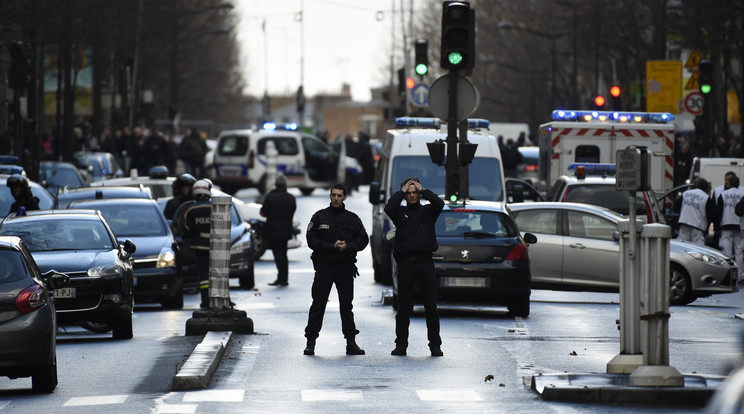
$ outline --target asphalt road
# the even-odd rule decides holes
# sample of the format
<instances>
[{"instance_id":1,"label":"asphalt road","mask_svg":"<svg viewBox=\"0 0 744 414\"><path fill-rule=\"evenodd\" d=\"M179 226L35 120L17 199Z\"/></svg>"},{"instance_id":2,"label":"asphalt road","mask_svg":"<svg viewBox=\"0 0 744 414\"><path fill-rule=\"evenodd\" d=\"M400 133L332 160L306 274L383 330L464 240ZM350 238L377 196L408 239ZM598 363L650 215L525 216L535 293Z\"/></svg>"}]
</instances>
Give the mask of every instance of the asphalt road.
<instances>
[{"instance_id":1,"label":"asphalt road","mask_svg":"<svg viewBox=\"0 0 744 414\"><path fill-rule=\"evenodd\" d=\"M346 356L335 291L330 296L322 331L313 357L302 355L313 273L308 248L290 249L290 285L284 288L267 286L277 274L269 251L256 265L256 288L250 291L231 289L231 299L254 320L256 335L236 335L207 390L171 392L172 378L201 337L184 337L185 323L199 304L197 295L187 295L185 309L165 312L157 307L137 306L134 319L134 340L122 341L70 327L58 339L59 386L51 395L35 395L30 392L30 379L0 379L0 412L153 413L232 413L323 412L330 413L451 412L464 413L539 412L551 413L640 412L669 413L700 412L695 408L643 407L545 402L524 381L537 373L582 372L605 372L607 363L619 353L617 321L619 314L618 295L601 293L533 291L531 316L519 319L508 315L505 308L441 304L443 358L429 357L422 309L412 321L408 357L390 356L394 343L394 310L380 301L385 287L373 282L370 251L359 254L360 277L356 280L354 310L359 331L358 344L368 352L363 356ZM670 365L683 372L725 376L740 358L741 320L734 317L744 310L743 292L700 299L691 305L670 309ZM297 219L304 229L313 212L328 205L327 191L318 190L310 197L298 197ZM346 207L358 213L369 230L371 209L364 191L349 197ZM241 198L253 198L255 193L245 192Z\"/></svg>"}]
</instances>

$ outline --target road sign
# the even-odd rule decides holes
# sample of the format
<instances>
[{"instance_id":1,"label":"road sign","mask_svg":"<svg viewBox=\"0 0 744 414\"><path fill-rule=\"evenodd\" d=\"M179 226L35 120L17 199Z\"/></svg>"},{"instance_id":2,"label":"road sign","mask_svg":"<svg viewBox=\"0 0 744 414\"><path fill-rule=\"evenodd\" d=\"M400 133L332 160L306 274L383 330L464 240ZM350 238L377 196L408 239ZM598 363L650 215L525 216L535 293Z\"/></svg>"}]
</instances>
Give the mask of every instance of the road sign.
<instances>
[{"instance_id":1,"label":"road sign","mask_svg":"<svg viewBox=\"0 0 744 414\"><path fill-rule=\"evenodd\" d=\"M704 101L703 95L699 92L691 92L685 97L684 104L686 111L693 115L699 115L703 113Z\"/></svg>"},{"instance_id":2,"label":"road sign","mask_svg":"<svg viewBox=\"0 0 744 414\"><path fill-rule=\"evenodd\" d=\"M684 67L689 69L696 68L698 67L700 62L702 58L702 55L700 51L696 49L694 49L690 54L687 60L684 65Z\"/></svg>"},{"instance_id":3,"label":"road sign","mask_svg":"<svg viewBox=\"0 0 744 414\"><path fill-rule=\"evenodd\" d=\"M427 105L428 103L429 92L430 88L428 84L424 83L417 83L410 91L411 102L414 106L423 107Z\"/></svg>"},{"instance_id":4,"label":"road sign","mask_svg":"<svg viewBox=\"0 0 744 414\"><path fill-rule=\"evenodd\" d=\"M617 191L643 191L651 189L648 168L648 152L646 148L631 146L625 149L620 149L616 151L616 187Z\"/></svg>"},{"instance_id":5,"label":"road sign","mask_svg":"<svg viewBox=\"0 0 744 414\"><path fill-rule=\"evenodd\" d=\"M478 91L469 79L458 75L457 86L457 107L455 117L458 121L462 121L472 114L478 106L480 102L480 97ZM437 79L432 85L429 92L429 106L432 113L446 123L449 119L449 100L450 96L449 92L450 88L449 75L444 75Z\"/></svg>"}]
</instances>

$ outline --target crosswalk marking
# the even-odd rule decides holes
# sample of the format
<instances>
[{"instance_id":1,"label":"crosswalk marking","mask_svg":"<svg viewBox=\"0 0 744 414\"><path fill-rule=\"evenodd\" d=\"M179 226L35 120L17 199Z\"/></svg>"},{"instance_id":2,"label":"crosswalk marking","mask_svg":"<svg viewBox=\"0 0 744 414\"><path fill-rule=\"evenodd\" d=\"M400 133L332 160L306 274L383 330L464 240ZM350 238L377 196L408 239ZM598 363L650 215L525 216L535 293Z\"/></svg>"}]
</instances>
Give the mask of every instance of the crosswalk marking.
<instances>
[{"instance_id":1,"label":"crosswalk marking","mask_svg":"<svg viewBox=\"0 0 744 414\"><path fill-rule=\"evenodd\" d=\"M313 389L309 390L301 390L302 401L306 402L325 401L362 401L363 399L362 391L360 390L325 389Z\"/></svg>"},{"instance_id":2,"label":"crosswalk marking","mask_svg":"<svg viewBox=\"0 0 744 414\"><path fill-rule=\"evenodd\" d=\"M154 414L194 414L198 406L197 404L162 404L155 407Z\"/></svg>"},{"instance_id":3,"label":"crosswalk marking","mask_svg":"<svg viewBox=\"0 0 744 414\"><path fill-rule=\"evenodd\" d=\"M9 403L8 401L4 402L0 402L0 410L1 410L6 407Z\"/></svg>"},{"instance_id":4,"label":"crosswalk marking","mask_svg":"<svg viewBox=\"0 0 744 414\"><path fill-rule=\"evenodd\" d=\"M127 399L128 395L106 395L102 396L78 397L71 398L62 405L64 406L81 406L100 405L117 404L121 404Z\"/></svg>"},{"instance_id":5,"label":"crosswalk marking","mask_svg":"<svg viewBox=\"0 0 744 414\"><path fill-rule=\"evenodd\" d=\"M183 398L183 402L242 402L244 398L244 390L234 389L236 390L209 390L193 391L185 394Z\"/></svg>"},{"instance_id":6,"label":"crosswalk marking","mask_svg":"<svg viewBox=\"0 0 744 414\"><path fill-rule=\"evenodd\" d=\"M463 402L482 401L482 399L475 391L469 390L417 390L416 393L421 401L457 402Z\"/></svg>"}]
</instances>

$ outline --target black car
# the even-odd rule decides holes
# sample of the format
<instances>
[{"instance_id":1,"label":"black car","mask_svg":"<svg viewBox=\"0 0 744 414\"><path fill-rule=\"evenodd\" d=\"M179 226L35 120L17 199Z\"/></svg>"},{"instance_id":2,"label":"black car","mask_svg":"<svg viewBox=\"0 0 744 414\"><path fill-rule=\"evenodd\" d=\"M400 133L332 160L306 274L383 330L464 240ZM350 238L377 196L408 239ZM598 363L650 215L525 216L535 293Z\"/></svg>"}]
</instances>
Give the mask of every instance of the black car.
<instances>
[{"instance_id":1,"label":"black car","mask_svg":"<svg viewBox=\"0 0 744 414\"><path fill-rule=\"evenodd\" d=\"M40 166L39 180L41 185L45 187L50 194L55 195L59 189L66 188L76 188L85 187L87 183L77 168L73 164L65 162L41 161Z\"/></svg>"},{"instance_id":2,"label":"black car","mask_svg":"<svg viewBox=\"0 0 744 414\"><path fill-rule=\"evenodd\" d=\"M56 288L63 288L70 281L66 275L55 272L41 273L32 256L20 238L11 236L0 236L0 376L7 376L12 379L31 376L33 392L51 393L58 383L56 353L56 320L55 307L50 292Z\"/></svg>"},{"instance_id":3,"label":"black car","mask_svg":"<svg viewBox=\"0 0 744 414\"><path fill-rule=\"evenodd\" d=\"M120 245L101 212L89 210L48 210L44 211L29 211L27 215L6 218L0 225L0 235L18 236L24 241L42 272L53 270L67 274L70 278L70 286L54 291L57 319L60 324L79 324L91 330L103 332L113 330L114 339L132 339L133 285L132 255L136 249L134 243L128 240Z\"/></svg>"},{"instance_id":4,"label":"black car","mask_svg":"<svg viewBox=\"0 0 744 414\"><path fill-rule=\"evenodd\" d=\"M512 314L525 317L529 315L530 309L531 282L530 261L527 244L537 243L537 238L528 232L522 237L510 211L502 202L469 201L461 204L449 204L445 206L435 225L437 240L439 248L432 254L434 260L438 297L445 300L476 302L505 305ZM397 296L397 266L394 262L393 269L394 296Z\"/></svg>"},{"instance_id":5,"label":"black car","mask_svg":"<svg viewBox=\"0 0 744 414\"><path fill-rule=\"evenodd\" d=\"M183 307L184 298L181 271L177 262L177 247L172 233L167 221L155 200L130 198L132 199L111 199L82 201L70 203L70 208L100 210L120 242L128 239L135 243L137 250L132 256L134 269L134 296L136 302L160 302L164 308L179 309Z\"/></svg>"},{"instance_id":6,"label":"black car","mask_svg":"<svg viewBox=\"0 0 744 414\"><path fill-rule=\"evenodd\" d=\"M150 189L141 185L137 187L128 187L122 186L118 187L88 187L72 189L63 188L56 196L54 202L54 208L59 209L66 209L70 203L74 201L125 198L136 198L153 199Z\"/></svg>"}]
</instances>

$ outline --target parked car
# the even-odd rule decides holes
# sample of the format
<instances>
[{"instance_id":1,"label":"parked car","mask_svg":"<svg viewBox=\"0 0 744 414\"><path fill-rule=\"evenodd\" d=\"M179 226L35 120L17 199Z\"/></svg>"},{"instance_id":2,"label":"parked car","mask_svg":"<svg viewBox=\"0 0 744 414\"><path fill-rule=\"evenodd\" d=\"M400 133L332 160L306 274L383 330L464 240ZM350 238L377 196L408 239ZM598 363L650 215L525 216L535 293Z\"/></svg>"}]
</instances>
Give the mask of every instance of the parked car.
<instances>
[{"instance_id":1,"label":"parked car","mask_svg":"<svg viewBox=\"0 0 744 414\"><path fill-rule=\"evenodd\" d=\"M446 205L436 221L435 228L439 248L432 253L437 281L437 291L440 298L461 301L473 301L499 304L507 307L511 314L525 317L529 315L530 309L531 282L530 261L527 245L537 242L536 236L528 233L522 236L509 210L501 202L470 201L463 204L452 204ZM398 266L393 259L393 292L396 299L398 290Z\"/></svg>"},{"instance_id":2,"label":"parked car","mask_svg":"<svg viewBox=\"0 0 744 414\"><path fill-rule=\"evenodd\" d=\"M619 266L620 258L617 223L625 217L609 209L589 204L547 202L509 204L520 231L533 233L539 238L539 242L530 247L533 288L557 290L618 292L619 288ZM737 268L733 260L714 249L673 239L670 242L670 304L681 305L693 302L696 298L738 291L737 280Z\"/></svg>"},{"instance_id":3,"label":"parked car","mask_svg":"<svg viewBox=\"0 0 744 414\"><path fill-rule=\"evenodd\" d=\"M122 198L130 198L153 199L149 188L144 186L134 187L127 187L119 186L117 187L87 187L75 189L62 189L57 195L54 201L54 208L59 209L66 209L70 203L74 201Z\"/></svg>"},{"instance_id":4,"label":"parked car","mask_svg":"<svg viewBox=\"0 0 744 414\"><path fill-rule=\"evenodd\" d=\"M137 250L132 254L134 277L134 302L159 302L166 309L179 309L183 307L184 297L182 275L177 260L177 246L167 221L155 200L130 198L131 199L113 199L78 201L71 203L68 207L74 209L91 209L100 211L113 231L120 243L128 239L135 243ZM195 283L191 288L199 286Z\"/></svg>"},{"instance_id":5,"label":"parked car","mask_svg":"<svg viewBox=\"0 0 744 414\"><path fill-rule=\"evenodd\" d=\"M522 157L521 161L517 166L517 174L515 178L518 178L528 182L535 187L538 183L539 178L538 174L539 170L539 147L535 146L519 146L518 150Z\"/></svg>"},{"instance_id":6,"label":"parked car","mask_svg":"<svg viewBox=\"0 0 744 414\"><path fill-rule=\"evenodd\" d=\"M93 182L108 178L119 177L124 176L124 173L113 154L106 152L98 152L78 151L73 154L77 165L84 169Z\"/></svg>"},{"instance_id":7,"label":"parked car","mask_svg":"<svg viewBox=\"0 0 744 414\"><path fill-rule=\"evenodd\" d=\"M0 174L0 216L4 217L5 215L9 214L11 207L15 200L14 199L10 189L7 185L7 181L10 175L6 175ZM39 198L39 208L43 210L50 209L53 207L54 201L54 197L42 186L34 181L28 180L29 186L34 197Z\"/></svg>"},{"instance_id":8,"label":"parked car","mask_svg":"<svg viewBox=\"0 0 744 414\"><path fill-rule=\"evenodd\" d=\"M50 194L55 195L59 189L66 188L77 188L84 187L89 184L83 177L75 165L65 162L41 161L39 178L41 185L45 187Z\"/></svg>"},{"instance_id":9,"label":"parked car","mask_svg":"<svg viewBox=\"0 0 744 414\"><path fill-rule=\"evenodd\" d=\"M11 235L20 237L27 246L41 271L46 273L52 269L70 275L70 286L54 291L57 319L60 324L78 324L95 331L106 332L112 330L114 339L132 339L133 283L131 256L136 250L135 244L128 240L120 244L101 213L90 210L50 210L45 211L30 211L24 216L7 217L0 225L0 235Z\"/></svg>"},{"instance_id":10,"label":"parked car","mask_svg":"<svg viewBox=\"0 0 744 414\"><path fill-rule=\"evenodd\" d=\"M90 187L145 187L149 189L153 199L158 199L164 197L173 197L172 184L176 177L169 177L167 167L163 166L155 166L150 169L147 176L134 176L105 179L92 183Z\"/></svg>"},{"instance_id":11,"label":"parked car","mask_svg":"<svg viewBox=\"0 0 744 414\"><path fill-rule=\"evenodd\" d=\"M11 236L0 236L0 375L13 379L31 376L33 392L49 393L54 390L58 382L56 352L56 315L54 302L51 298L51 292L55 289L64 288L69 282L69 276L53 271L42 274L30 252L20 238Z\"/></svg>"}]
</instances>

